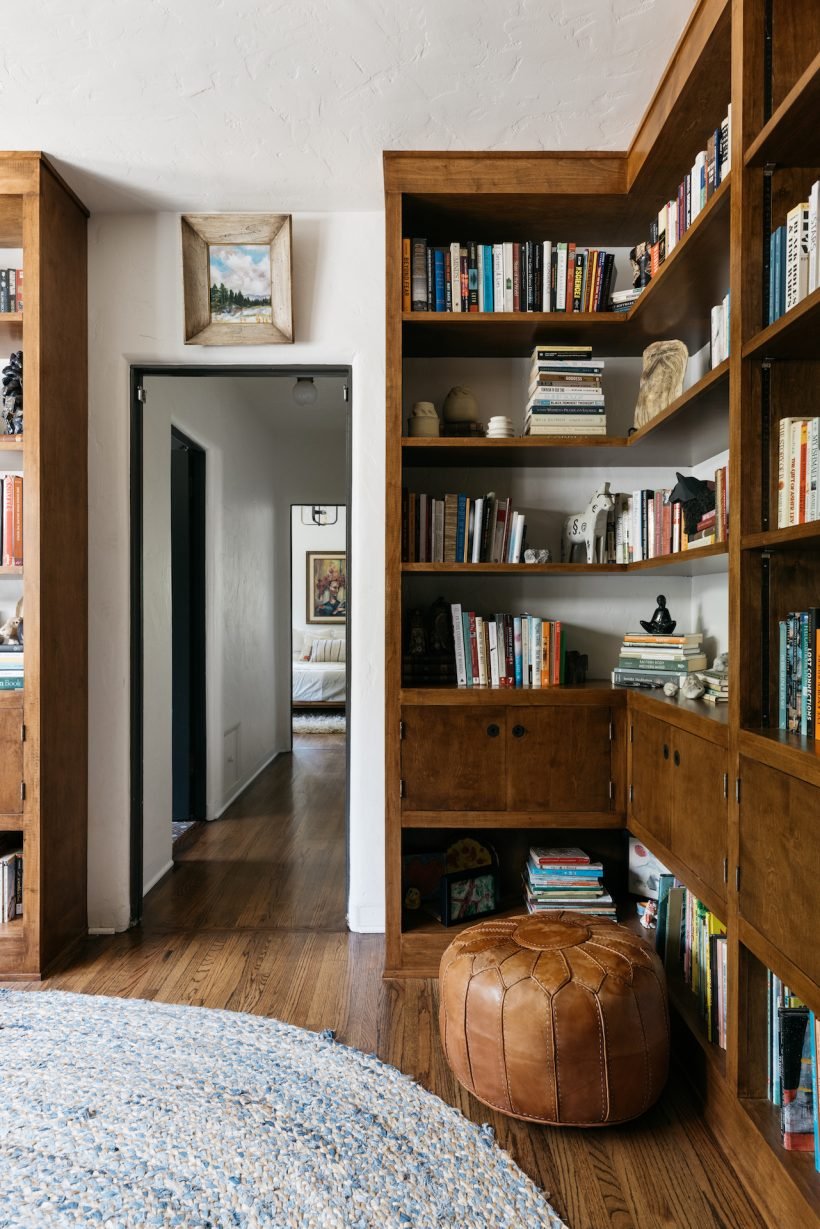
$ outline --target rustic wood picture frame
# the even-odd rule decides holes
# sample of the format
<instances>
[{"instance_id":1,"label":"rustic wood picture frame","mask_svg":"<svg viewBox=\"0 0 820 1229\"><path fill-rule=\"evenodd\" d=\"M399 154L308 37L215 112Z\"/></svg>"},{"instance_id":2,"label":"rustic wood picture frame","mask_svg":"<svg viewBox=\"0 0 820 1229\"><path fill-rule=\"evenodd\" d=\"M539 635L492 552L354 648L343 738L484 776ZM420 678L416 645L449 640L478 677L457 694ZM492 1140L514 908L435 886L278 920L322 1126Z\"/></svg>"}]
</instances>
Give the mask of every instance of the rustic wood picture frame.
<instances>
[{"instance_id":1,"label":"rustic wood picture frame","mask_svg":"<svg viewBox=\"0 0 820 1229\"><path fill-rule=\"evenodd\" d=\"M291 273L292 247L292 220L290 214L183 214L181 220L184 308L184 340L186 345L243 345L292 344L294 340ZM243 323L211 320L209 249L211 245L269 245L271 282L271 323Z\"/></svg>"}]
</instances>

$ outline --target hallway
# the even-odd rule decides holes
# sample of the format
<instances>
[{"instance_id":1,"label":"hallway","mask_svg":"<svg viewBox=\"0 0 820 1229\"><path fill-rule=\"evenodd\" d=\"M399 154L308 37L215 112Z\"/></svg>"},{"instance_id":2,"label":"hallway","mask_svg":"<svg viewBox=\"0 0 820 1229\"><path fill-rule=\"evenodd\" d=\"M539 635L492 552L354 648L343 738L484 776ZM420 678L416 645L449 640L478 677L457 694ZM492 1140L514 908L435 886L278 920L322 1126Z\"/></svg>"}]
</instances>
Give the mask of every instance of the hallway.
<instances>
[{"instance_id":1,"label":"hallway","mask_svg":"<svg viewBox=\"0 0 820 1229\"><path fill-rule=\"evenodd\" d=\"M437 985L428 981L382 981L383 942L381 935L351 935L345 928L344 799L345 739L331 735L298 739L293 752L274 761L220 821L207 825L196 841L182 852L177 867L147 896L143 927L109 938L89 938L69 968L41 984L46 988L192 1004L269 1015L311 1030L334 1029L338 1040L395 1064L479 1123L492 1121L498 1141L541 1186L572 1229L760 1229L760 1222L694 1107L677 1072L659 1104L640 1121L615 1130L580 1131L537 1128L493 1114L457 1087L443 1061L437 1034Z\"/></svg>"}]
</instances>

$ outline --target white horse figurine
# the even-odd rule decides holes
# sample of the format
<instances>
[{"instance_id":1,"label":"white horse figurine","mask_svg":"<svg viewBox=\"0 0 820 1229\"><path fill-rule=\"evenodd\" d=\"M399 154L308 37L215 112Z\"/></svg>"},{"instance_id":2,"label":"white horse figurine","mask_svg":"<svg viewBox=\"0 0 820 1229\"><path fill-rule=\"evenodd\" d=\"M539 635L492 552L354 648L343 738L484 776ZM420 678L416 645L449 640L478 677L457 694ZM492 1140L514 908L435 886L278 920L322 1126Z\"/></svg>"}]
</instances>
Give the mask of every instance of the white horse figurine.
<instances>
[{"instance_id":1,"label":"white horse figurine","mask_svg":"<svg viewBox=\"0 0 820 1229\"><path fill-rule=\"evenodd\" d=\"M562 561L572 562L574 545L586 544L586 563L603 562L606 532L607 514L614 505L614 499L607 481L602 489L594 494L585 512L568 516L564 523L562 539Z\"/></svg>"}]
</instances>

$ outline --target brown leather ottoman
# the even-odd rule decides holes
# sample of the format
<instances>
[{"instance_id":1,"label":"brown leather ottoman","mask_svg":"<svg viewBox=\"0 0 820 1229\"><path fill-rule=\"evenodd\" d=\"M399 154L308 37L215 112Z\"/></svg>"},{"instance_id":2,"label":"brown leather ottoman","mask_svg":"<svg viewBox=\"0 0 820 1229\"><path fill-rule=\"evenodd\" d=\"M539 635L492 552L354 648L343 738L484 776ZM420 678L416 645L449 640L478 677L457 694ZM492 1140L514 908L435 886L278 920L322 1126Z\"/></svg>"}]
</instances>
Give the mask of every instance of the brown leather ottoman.
<instances>
[{"instance_id":1,"label":"brown leather ottoman","mask_svg":"<svg viewBox=\"0 0 820 1229\"><path fill-rule=\"evenodd\" d=\"M668 1004L663 966L650 944L614 922L563 910L500 920L489 919L460 933L444 953L440 968L440 1031L446 1057L460 1083L486 1105L519 1118L557 1125L592 1126L622 1122L640 1115L656 1101L667 1079L669 1044Z\"/></svg>"}]
</instances>

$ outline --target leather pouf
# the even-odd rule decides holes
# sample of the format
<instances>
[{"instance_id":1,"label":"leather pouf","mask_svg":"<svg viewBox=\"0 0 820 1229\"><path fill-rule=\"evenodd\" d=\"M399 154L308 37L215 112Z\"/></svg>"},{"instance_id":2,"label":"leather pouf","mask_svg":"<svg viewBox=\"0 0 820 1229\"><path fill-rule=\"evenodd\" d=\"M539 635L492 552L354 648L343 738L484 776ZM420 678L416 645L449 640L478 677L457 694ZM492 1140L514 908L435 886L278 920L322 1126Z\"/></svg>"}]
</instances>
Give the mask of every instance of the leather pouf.
<instances>
[{"instance_id":1,"label":"leather pouf","mask_svg":"<svg viewBox=\"0 0 820 1229\"><path fill-rule=\"evenodd\" d=\"M664 967L650 944L614 922L567 911L552 911L510 919L488 920L462 931L445 951L440 965L440 1029L445 1055L459 1082L486 1105L518 1118L555 1125L594 1126L622 1122L640 1115L656 1101L668 1077L669 1025Z\"/></svg>"}]
</instances>

